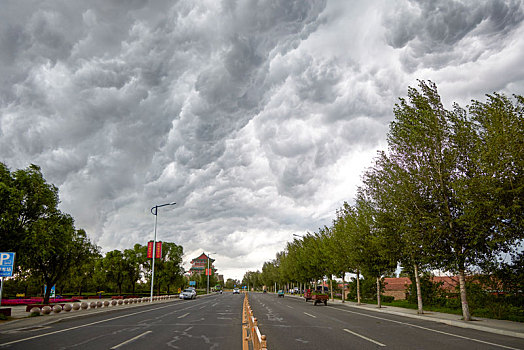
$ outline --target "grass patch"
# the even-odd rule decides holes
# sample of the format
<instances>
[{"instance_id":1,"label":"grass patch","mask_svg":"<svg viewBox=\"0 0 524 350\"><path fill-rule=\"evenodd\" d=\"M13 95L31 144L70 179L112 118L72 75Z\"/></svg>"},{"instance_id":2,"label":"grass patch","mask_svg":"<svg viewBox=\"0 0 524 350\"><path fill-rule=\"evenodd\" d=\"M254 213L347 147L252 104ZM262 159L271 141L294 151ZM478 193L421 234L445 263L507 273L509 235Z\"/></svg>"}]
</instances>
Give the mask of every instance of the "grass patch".
<instances>
[{"instance_id":1,"label":"grass patch","mask_svg":"<svg viewBox=\"0 0 524 350\"><path fill-rule=\"evenodd\" d=\"M524 316L520 308L513 306L503 306L494 304L481 308L475 308L470 305L470 311L472 316L486 318L507 320L517 322L524 322ZM458 315L462 315L462 308L454 308L436 305L423 305L423 310L426 312L437 312ZM406 300L395 300L391 302L380 302L384 306L390 306L416 310L418 308L417 304L411 303ZM366 299L361 301L363 303L376 305L378 301ZM355 302L357 300L349 300Z\"/></svg>"}]
</instances>

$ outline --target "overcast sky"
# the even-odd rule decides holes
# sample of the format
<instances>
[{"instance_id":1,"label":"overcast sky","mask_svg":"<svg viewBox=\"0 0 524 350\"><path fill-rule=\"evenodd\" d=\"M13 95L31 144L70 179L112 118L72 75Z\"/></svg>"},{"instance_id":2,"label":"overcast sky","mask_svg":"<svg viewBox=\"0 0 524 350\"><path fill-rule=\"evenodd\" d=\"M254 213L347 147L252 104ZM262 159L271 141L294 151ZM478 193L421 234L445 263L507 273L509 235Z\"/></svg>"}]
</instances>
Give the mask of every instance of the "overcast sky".
<instances>
[{"instance_id":1,"label":"overcast sky","mask_svg":"<svg viewBox=\"0 0 524 350\"><path fill-rule=\"evenodd\" d=\"M264 261L272 260L296 234L301 235L331 224L336 209L353 200L362 173L385 142L394 104L420 79L435 81L448 108L454 101L466 106L471 99L483 99L486 93L524 94L524 1L387 1L195 0L144 1L2 0L0 4L0 158L12 171L34 164L40 165L46 179L60 188L61 209L74 217L77 228L83 228L103 251L129 248L153 239L154 217L149 211L153 205L176 201L178 205L159 209L157 239L183 245L186 265L202 252L211 253L220 274L240 280L246 270L260 270Z\"/></svg>"}]
</instances>

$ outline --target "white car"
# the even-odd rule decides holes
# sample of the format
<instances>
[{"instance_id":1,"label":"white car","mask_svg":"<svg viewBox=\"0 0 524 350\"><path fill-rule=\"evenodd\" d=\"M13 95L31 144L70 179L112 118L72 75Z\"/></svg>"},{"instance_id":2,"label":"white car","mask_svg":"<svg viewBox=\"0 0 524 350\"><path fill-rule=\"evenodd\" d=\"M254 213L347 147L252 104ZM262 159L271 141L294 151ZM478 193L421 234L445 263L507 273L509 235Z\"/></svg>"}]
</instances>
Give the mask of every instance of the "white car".
<instances>
[{"instance_id":1,"label":"white car","mask_svg":"<svg viewBox=\"0 0 524 350\"><path fill-rule=\"evenodd\" d=\"M234 288L233 290L233 294L240 294L239 289L238 288Z\"/></svg>"},{"instance_id":2,"label":"white car","mask_svg":"<svg viewBox=\"0 0 524 350\"><path fill-rule=\"evenodd\" d=\"M194 289L189 288L182 291L179 296L179 299L195 299L197 295L196 290Z\"/></svg>"}]
</instances>

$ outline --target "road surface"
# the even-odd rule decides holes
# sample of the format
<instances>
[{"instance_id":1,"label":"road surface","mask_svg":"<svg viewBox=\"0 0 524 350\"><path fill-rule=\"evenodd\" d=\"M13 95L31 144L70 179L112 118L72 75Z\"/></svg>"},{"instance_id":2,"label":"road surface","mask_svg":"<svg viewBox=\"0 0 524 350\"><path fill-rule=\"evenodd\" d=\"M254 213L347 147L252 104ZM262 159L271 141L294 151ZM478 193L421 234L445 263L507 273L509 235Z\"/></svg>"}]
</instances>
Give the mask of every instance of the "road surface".
<instances>
[{"instance_id":1,"label":"road surface","mask_svg":"<svg viewBox=\"0 0 524 350\"><path fill-rule=\"evenodd\" d=\"M524 349L524 339L516 338L469 329L460 328L438 323L360 309L339 304L315 305L310 301L306 303L303 298L289 297L279 298L274 294L249 293L249 299L254 315L258 320L261 333L267 335L267 344L269 350L310 349L431 349L439 350L472 349Z\"/></svg>"},{"instance_id":2,"label":"road surface","mask_svg":"<svg viewBox=\"0 0 524 350\"><path fill-rule=\"evenodd\" d=\"M191 300L181 300L95 314L85 317L69 318L44 327L40 326L29 329L0 334L0 349L104 349L140 350L149 349L242 349L242 313L243 295L234 295L230 293L212 295Z\"/></svg>"}]
</instances>

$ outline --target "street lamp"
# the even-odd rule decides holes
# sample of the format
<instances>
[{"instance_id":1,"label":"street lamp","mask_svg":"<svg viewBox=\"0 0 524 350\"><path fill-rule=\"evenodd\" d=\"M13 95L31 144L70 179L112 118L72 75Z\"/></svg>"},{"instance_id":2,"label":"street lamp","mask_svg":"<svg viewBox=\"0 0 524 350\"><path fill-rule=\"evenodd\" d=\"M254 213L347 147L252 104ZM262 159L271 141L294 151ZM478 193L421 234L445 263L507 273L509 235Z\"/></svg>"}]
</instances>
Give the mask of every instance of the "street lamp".
<instances>
[{"instance_id":1,"label":"street lamp","mask_svg":"<svg viewBox=\"0 0 524 350\"><path fill-rule=\"evenodd\" d=\"M157 221L157 214L158 208L166 206L175 205L175 201L170 203L163 204L161 205L157 205L151 208L151 213L156 216L155 217L154 235L153 248L152 267L151 288L150 302L153 302L153 298L154 278L155 256L156 256L156 243Z\"/></svg>"},{"instance_id":2,"label":"street lamp","mask_svg":"<svg viewBox=\"0 0 524 350\"><path fill-rule=\"evenodd\" d=\"M210 254L216 254L216 252L212 253L208 253L207 260L207 268L206 272L207 278L207 294L209 294L209 282L210 270L209 272L210 264Z\"/></svg>"}]
</instances>

